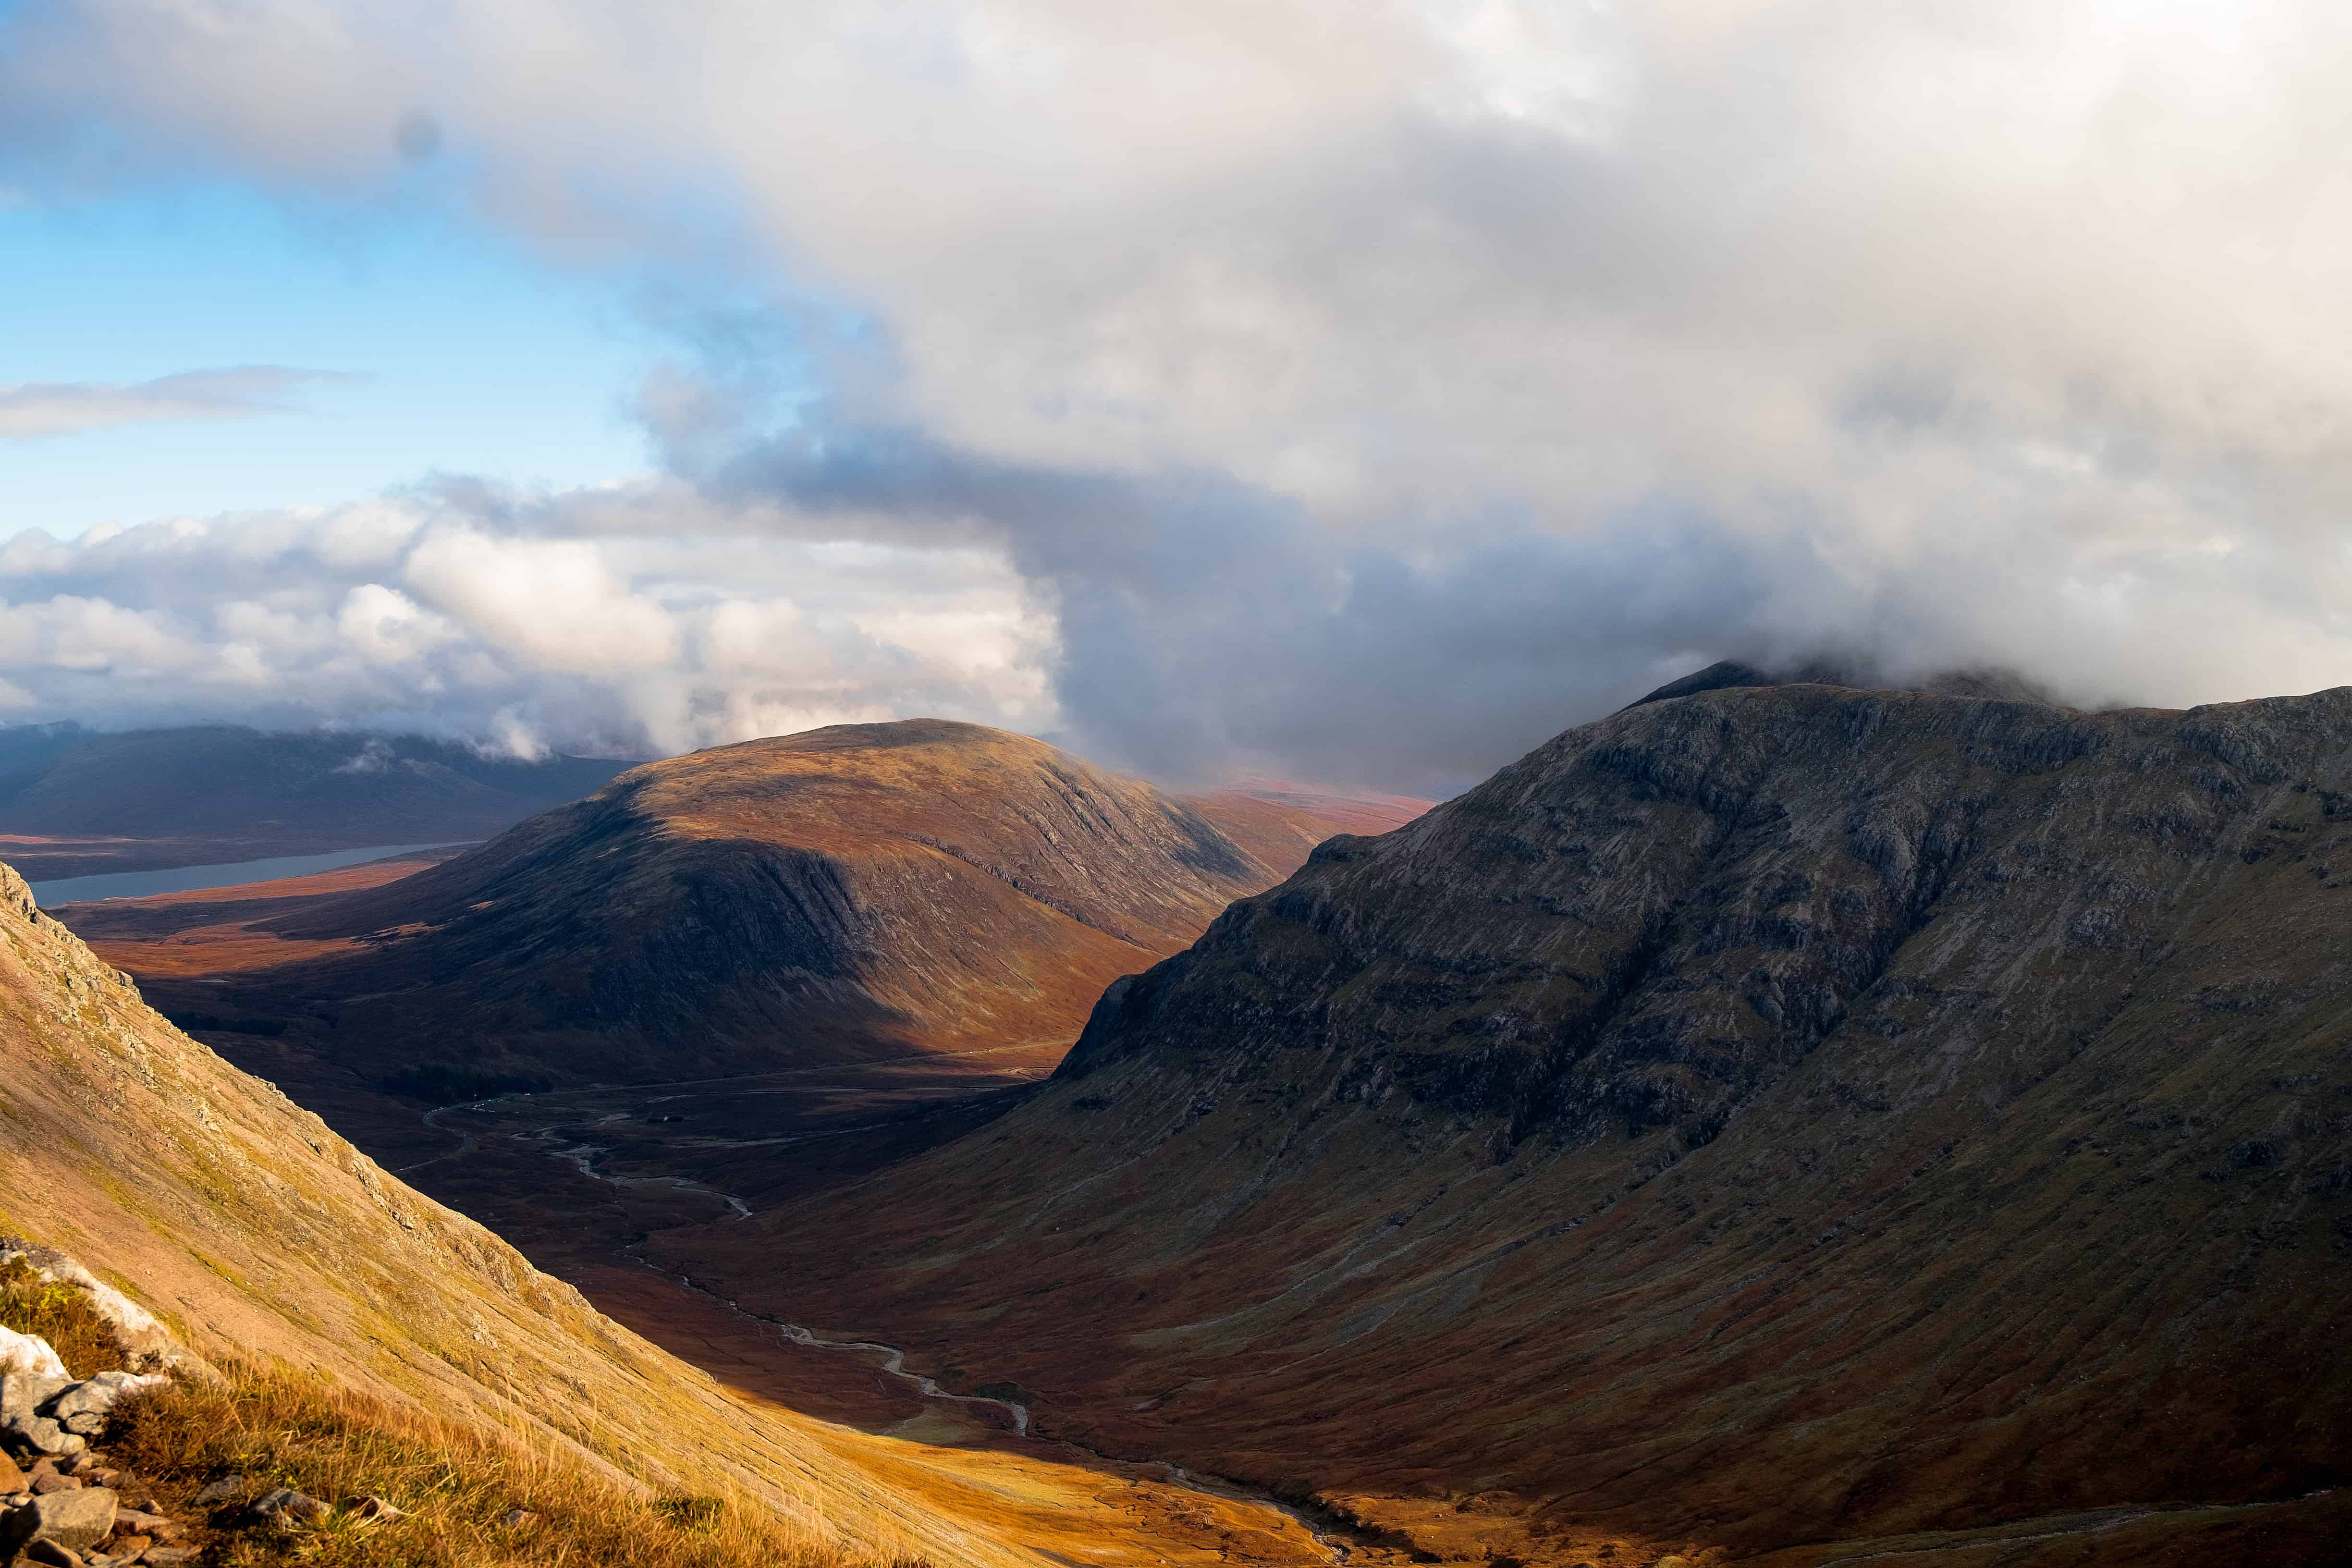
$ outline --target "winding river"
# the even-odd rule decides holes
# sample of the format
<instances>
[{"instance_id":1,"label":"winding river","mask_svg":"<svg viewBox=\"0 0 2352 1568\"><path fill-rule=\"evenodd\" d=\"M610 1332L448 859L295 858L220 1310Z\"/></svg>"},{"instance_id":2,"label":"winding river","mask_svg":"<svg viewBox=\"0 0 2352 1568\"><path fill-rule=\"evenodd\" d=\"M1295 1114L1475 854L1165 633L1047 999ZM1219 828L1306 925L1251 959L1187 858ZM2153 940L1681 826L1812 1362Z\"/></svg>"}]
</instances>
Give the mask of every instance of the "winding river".
<instances>
[{"instance_id":1,"label":"winding river","mask_svg":"<svg viewBox=\"0 0 2352 1568\"><path fill-rule=\"evenodd\" d=\"M908 1384L924 1401L1001 1409L1011 1421L1014 1437L1030 1442L1048 1441L1094 1460L1114 1465L1128 1462L1065 1438L1041 1439L1033 1433L1030 1409L1021 1401L949 1392L932 1377L907 1369L904 1349L871 1339L828 1340L809 1328L755 1313L690 1279L664 1270L630 1247L622 1250L643 1268L721 1302L730 1311L777 1331L785 1342L806 1348L880 1358L879 1371ZM1306 1531L1330 1564L1347 1563L1353 1552L1339 1523L1223 1478L1198 1476L1170 1460L1148 1461L1165 1471L1167 1484L1220 1500L1264 1509L1290 1520ZM595 1161L609 1151L604 1146L576 1140L569 1129L578 1125L574 1117L515 1134L549 1146L542 1151L594 1181L620 1187L656 1186L722 1200L736 1219L750 1218L753 1211L742 1198L679 1176L628 1177L599 1172ZM509 1094L457 1106L440 1107L423 1114L423 1123L436 1131L460 1139L457 1148L401 1169L400 1174L468 1155L481 1147L475 1133L445 1125L439 1118L457 1111L486 1111L526 1098L552 1100L557 1097ZM599 1121L622 1120L628 1112L610 1112Z\"/></svg>"}]
</instances>

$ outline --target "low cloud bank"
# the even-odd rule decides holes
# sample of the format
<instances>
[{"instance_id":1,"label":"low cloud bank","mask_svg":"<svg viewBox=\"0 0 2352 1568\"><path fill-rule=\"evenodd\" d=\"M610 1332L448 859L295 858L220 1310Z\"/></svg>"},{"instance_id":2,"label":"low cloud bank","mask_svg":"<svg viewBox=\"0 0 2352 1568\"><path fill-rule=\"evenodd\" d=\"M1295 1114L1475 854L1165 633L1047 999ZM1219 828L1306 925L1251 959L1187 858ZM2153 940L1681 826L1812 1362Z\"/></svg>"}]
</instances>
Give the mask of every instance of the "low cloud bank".
<instances>
[{"instance_id":1,"label":"low cloud bank","mask_svg":"<svg viewBox=\"0 0 2352 1568\"><path fill-rule=\"evenodd\" d=\"M67 201L125 178L232 177L326 208L394 190L655 296L679 347L636 399L664 473L632 491L517 500L460 486L318 516L174 522L69 546L20 539L0 564L0 695L28 715L230 711L394 716L575 746L620 736L667 745L833 715L940 710L1059 731L1107 759L1195 776L1248 764L1421 791L1446 788L1697 663L1839 655L1891 670L2007 663L2076 700L2181 703L2311 689L2352 679L2352 366L2335 347L2351 331L2352 185L2340 177L2352 13L2317 1L2158 8L2099 0L1594 5L1528 0L1133 6L1034 0L692 8L611 0L567 11L558 47L531 0L487 0L424 16L384 0L47 0L23 7L0 70L0 147L31 199Z\"/></svg>"},{"instance_id":2,"label":"low cloud bank","mask_svg":"<svg viewBox=\"0 0 2352 1568\"><path fill-rule=\"evenodd\" d=\"M323 510L169 521L61 542L34 531L0 544L0 673L4 716L21 721L71 717L118 727L219 716L268 725L355 724L467 738L509 752L664 752L823 724L931 710L1028 729L1052 718L1043 671L1052 626L1016 577L984 552L814 542L767 536L672 488L651 483L635 489L520 499L467 486Z\"/></svg>"}]
</instances>

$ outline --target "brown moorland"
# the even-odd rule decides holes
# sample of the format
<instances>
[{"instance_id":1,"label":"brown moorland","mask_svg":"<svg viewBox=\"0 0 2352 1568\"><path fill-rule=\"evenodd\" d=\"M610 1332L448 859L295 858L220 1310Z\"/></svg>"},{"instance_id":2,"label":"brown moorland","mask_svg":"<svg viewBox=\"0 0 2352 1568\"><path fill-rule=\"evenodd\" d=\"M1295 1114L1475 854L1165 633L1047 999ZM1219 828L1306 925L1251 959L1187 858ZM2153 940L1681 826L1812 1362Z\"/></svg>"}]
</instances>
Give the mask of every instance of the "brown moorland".
<instances>
[{"instance_id":1,"label":"brown moorland","mask_svg":"<svg viewBox=\"0 0 2352 1568\"><path fill-rule=\"evenodd\" d=\"M223 1562L769 1562L837 1568L861 1563L1021 1568L1328 1564L1334 1553L1280 1510L1181 1482L1161 1466L1118 1464L1053 1443L1011 1441L993 1453L867 1435L802 1415L741 1382L723 1383L625 1330L479 1225L415 1191L273 1089L231 1066L144 1006L131 983L32 904L22 879L0 866L0 1227L69 1254L153 1323L139 1330L139 1344L183 1357L179 1393L146 1403L103 1443L183 1516L199 1483L234 1469L250 1482L383 1493L409 1520L370 1527L347 1515L289 1536L234 1532L217 1543ZM89 1334L65 1332L41 1289L0 1279L0 1318L56 1333L86 1374L100 1363ZM517 1505L543 1516L527 1535L499 1523Z\"/></svg>"},{"instance_id":2,"label":"brown moorland","mask_svg":"<svg viewBox=\"0 0 2352 1568\"><path fill-rule=\"evenodd\" d=\"M2352 1245L2352 689L2182 711L2080 712L2030 700L1798 685L1696 690L1574 730L1399 832L1330 842L1283 886L1237 903L1190 950L1109 989L1048 1088L993 1123L910 1162L740 1221L655 1235L647 1249L753 1310L908 1346L911 1366L964 1368L1034 1391L1039 1430L1297 1489L1419 1536L1549 1564L1590 1560L1596 1529L1804 1565L1880 1558L1930 1564L2333 1563L2352 1526L2352 1360L2341 1350Z\"/></svg>"}]
</instances>

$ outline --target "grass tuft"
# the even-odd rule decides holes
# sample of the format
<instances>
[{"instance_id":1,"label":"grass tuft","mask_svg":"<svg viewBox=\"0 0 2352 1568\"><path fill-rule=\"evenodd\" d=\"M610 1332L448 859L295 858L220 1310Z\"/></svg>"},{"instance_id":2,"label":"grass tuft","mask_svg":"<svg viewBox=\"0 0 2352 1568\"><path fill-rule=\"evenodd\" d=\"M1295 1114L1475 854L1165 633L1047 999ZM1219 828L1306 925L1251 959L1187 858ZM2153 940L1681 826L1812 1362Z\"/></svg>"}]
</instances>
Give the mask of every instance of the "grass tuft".
<instances>
[{"instance_id":1,"label":"grass tuft","mask_svg":"<svg viewBox=\"0 0 2352 1568\"><path fill-rule=\"evenodd\" d=\"M536 1452L301 1375L233 1367L225 1384L175 1386L135 1396L120 1405L104 1446L109 1462L136 1471L170 1506L215 1479L242 1475L248 1498L282 1486L341 1505L375 1495L404 1511L404 1517L365 1521L343 1508L314 1526L289 1528L246 1522L234 1503L214 1512L214 1562L233 1568L299 1563L323 1568L440 1568L522 1563L642 1568L851 1568L837 1546L798 1531L746 1499L714 1495L658 1499L638 1493L567 1456ZM536 1517L513 1529L499 1522L517 1510Z\"/></svg>"},{"instance_id":2,"label":"grass tuft","mask_svg":"<svg viewBox=\"0 0 2352 1568\"><path fill-rule=\"evenodd\" d=\"M69 1284L44 1279L37 1269L20 1256L0 1263L0 1324L22 1333L37 1335L48 1342L72 1374L85 1378L105 1370L134 1370L135 1353L121 1342L110 1322L91 1307L82 1290Z\"/></svg>"}]
</instances>

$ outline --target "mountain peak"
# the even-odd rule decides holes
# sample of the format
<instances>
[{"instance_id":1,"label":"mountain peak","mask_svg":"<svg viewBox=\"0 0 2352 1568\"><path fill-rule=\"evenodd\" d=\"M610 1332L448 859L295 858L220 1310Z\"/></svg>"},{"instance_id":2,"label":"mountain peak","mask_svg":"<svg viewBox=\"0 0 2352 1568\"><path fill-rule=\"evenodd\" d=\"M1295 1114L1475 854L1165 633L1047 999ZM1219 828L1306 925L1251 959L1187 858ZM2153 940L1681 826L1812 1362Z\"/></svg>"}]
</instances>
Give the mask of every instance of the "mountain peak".
<instances>
[{"instance_id":1,"label":"mountain peak","mask_svg":"<svg viewBox=\"0 0 2352 1568\"><path fill-rule=\"evenodd\" d=\"M2058 705L2048 688L2016 670L2000 667L1960 667L1908 681L1889 679L1864 666L1831 660L1813 660L1779 671L1728 658L1716 662L1661 686L1627 705L1621 712L1657 702L1722 689L1816 684L1862 690L1901 690L1934 695Z\"/></svg>"}]
</instances>

